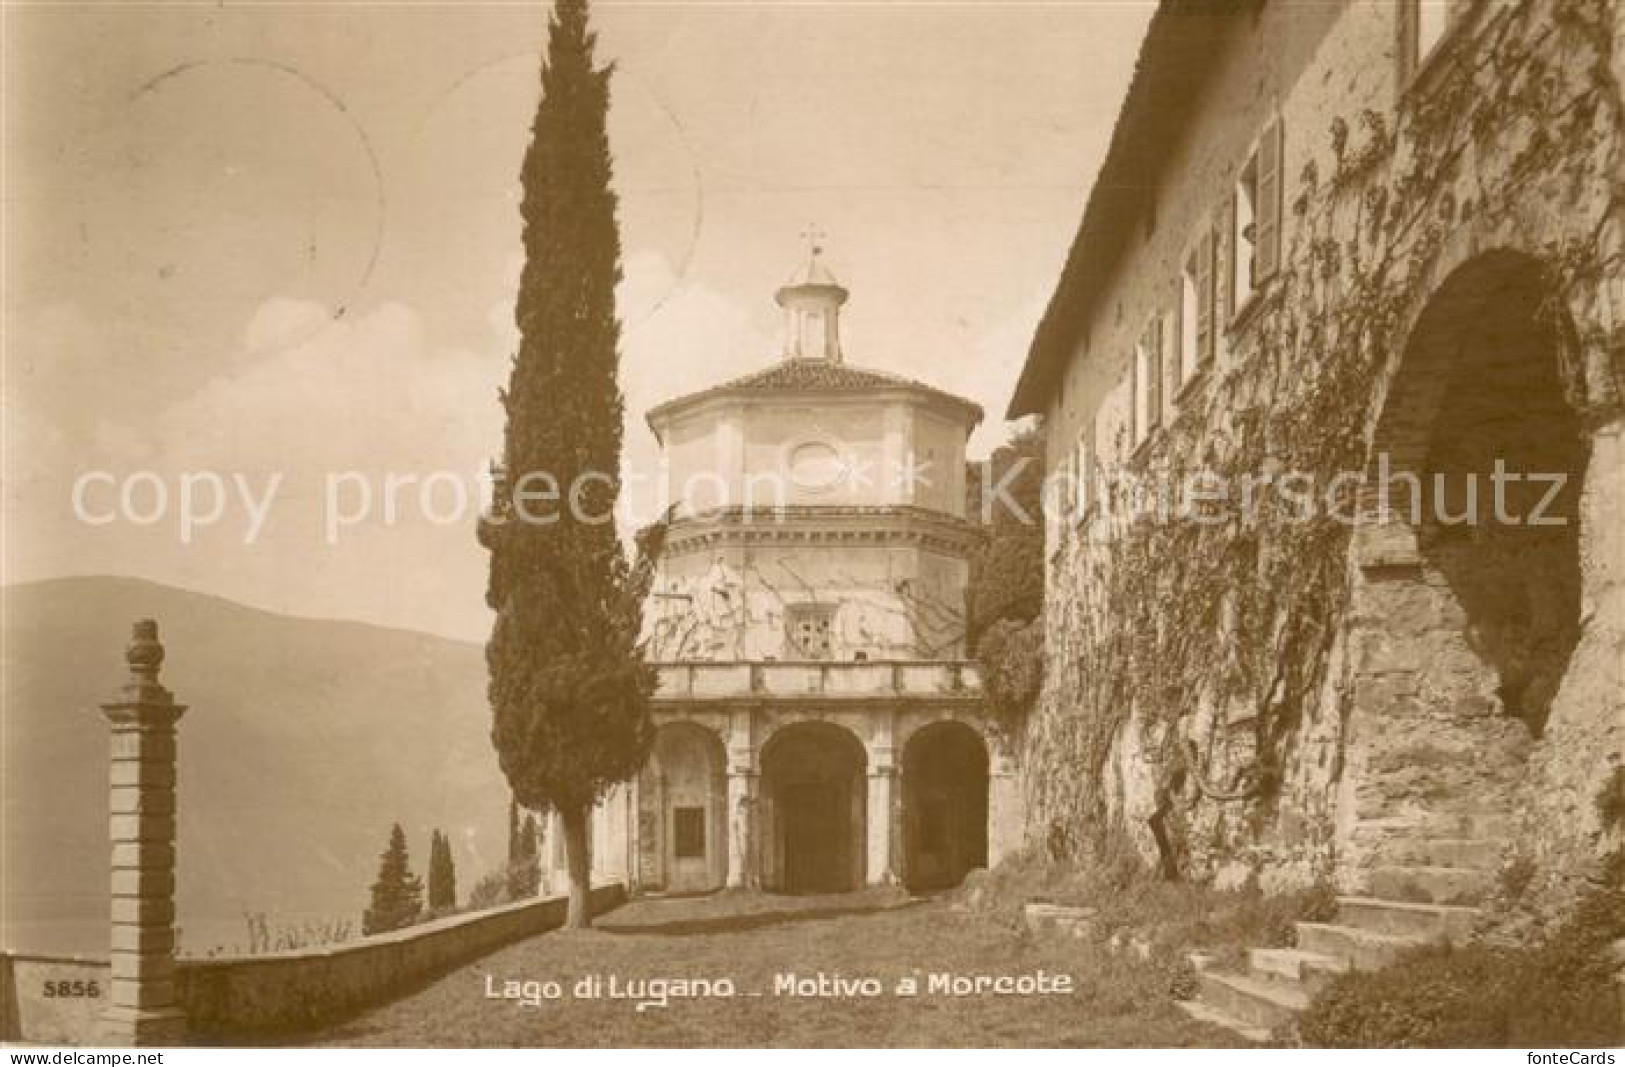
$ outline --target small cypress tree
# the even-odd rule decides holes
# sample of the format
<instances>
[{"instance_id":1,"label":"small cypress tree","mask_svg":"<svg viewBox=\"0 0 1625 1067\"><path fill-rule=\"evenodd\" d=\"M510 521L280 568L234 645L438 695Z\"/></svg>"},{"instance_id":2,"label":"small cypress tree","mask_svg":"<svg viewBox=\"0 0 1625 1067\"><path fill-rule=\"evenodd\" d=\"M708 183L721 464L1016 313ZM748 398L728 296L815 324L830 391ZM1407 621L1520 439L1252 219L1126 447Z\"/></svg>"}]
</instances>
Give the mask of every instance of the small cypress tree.
<instances>
[{"instance_id":1,"label":"small cypress tree","mask_svg":"<svg viewBox=\"0 0 1625 1067\"><path fill-rule=\"evenodd\" d=\"M526 812L515 837L513 857L509 866L509 895L513 900L526 899L536 895L540 886L540 870L538 840L538 822L532 813Z\"/></svg>"},{"instance_id":2,"label":"small cypress tree","mask_svg":"<svg viewBox=\"0 0 1625 1067\"><path fill-rule=\"evenodd\" d=\"M391 829L388 846L381 856L378 876L371 888L371 906L365 910L363 918L363 934L372 934L405 927L416 920L422 909L423 888L421 879L412 874L405 834L397 822Z\"/></svg>"},{"instance_id":3,"label":"small cypress tree","mask_svg":"<svg viewBox=\"0 0 1625 1067\"><path fill-rule=\"evenodd\" d=\"M448 836L437 829L432 833L428 881L429 906L431 910L453 909L456 905L455 868Z\"/></svg>"},{"instance_id":4,"label":"small cypress tree","mask_svg":"<svg viewBox=\"0 0 1625 1067\"><path fill-rule=\"evenodd\" d=\"M510 866L518 859L519 838L519 820L517 800L511 795L508 811L508 828L507 861Z\"/></svg>"}]
</instances>

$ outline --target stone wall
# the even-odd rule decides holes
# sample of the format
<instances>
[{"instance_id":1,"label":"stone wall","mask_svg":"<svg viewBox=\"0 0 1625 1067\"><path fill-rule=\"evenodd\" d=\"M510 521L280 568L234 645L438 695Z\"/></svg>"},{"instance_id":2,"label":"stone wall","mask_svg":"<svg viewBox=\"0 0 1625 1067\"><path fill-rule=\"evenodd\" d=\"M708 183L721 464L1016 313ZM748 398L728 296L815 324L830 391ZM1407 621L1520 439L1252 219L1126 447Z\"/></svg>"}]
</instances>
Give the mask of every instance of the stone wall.
<instances>
[{"instance_id":1,"label":"stone wall","mask_svg":"<svg viewBox=\"0 0 1625 1067\"><path fill-rule=\"evenodd\" d=\"M49 1045L95 1044L100 1026L100 1014L110 1000L111 964L106 960L7 953L0 956L0 1040Z\"/></svg>"},{"instance_id":2,"label":"stone wall","mask_svg":"<svg viewBox=\"0 0 1625 1067\"><path fill-rule=\"evenodd\" d=\"M177 996L193 1041L239 1040L290 1034L317 1027L384 1002L504 946L558 927L565 918L567 899L552 897L454 916L392 932L322 947L261 955L179 960L176 968ZM0 970L5 1040L68 1045L95 1043L100 1011L106 1004L110 967L106 961L7 955ZM625 901L624 885L598 886L593 893L594 912L608 911ZM47 983L97 982L94 994L83 988L75 995L52 995Z\"/></svg>"},{"instance_id":3,"label":"stone wall","mask_svg":"<svg viewBox=\"0 0 1625 1067\"><path fill-rule=\"evenodd\" d=\"M1189 877L1285 884L1331 875L1346 889L1369 890L1385 868L1477 868L1486 875L1515 852L1532 856L1550 883L1572 882L1619 838L1600 825L1595 798L1621 762L1625 720L1620 381L1625 380L1620 280L1625 224L1605 193L1621 147L1617 100L1621 61L1606 29L1608 5L1485 5L1486 17L1445 42L1459 52L1528 47L1511 70L1546 64L1573 77L1545 82L1550 95L1507 101L1502 133L1473 139L1394 213L1415 211L1423 221L1399 252L1369 214L1392 180L1435 150L1454 115L1424 113L1432 80L1451 77L1439 60L1411 86L1397 82L1395 4L1269 5L1233 19L1188 130L1160 142L1154 206L1123 248L1093 250L1113 266L1046 409L1051 470L1078 456L1081 434L1105 474L1205 467L1261 424L1266 461L1286 464L1311 402L1354 412L1369 457L1390 452L1418 473L1463 475L1499 455L1513 468L1567 471L1579 530L1488 529L1440 541L1415 528L1359 528L1332 562L1348 579L1325 603L1315 679L1279 735L1259 711L1270 700L1226 691L1239 660L1268 661L1269 618L1242 634L1224 611L1199 633L1167 634L1192 586L1166 591L1153 573L1136 596L1162 605L1151 612L1109 597L1133 524L1093 514L1049 527L1045 685L1027 735L1028 836L1051 843L1100 820L1125 829L1149 860L1160 857L1151 816L1164 815ZM1148 319L1177 303L1180 265L1272 114L1283 126L1283 281L1240 309L1220 303L1221 336L1212 368L1162 389L1164 427L1142 446L1131 433L1130 357ZM1270 533L1236 527L1212 554L1258 551L1257 586L1286 604L1313 560L1269 566ZM1345 352L1317 347L1311 331L1359 325L1370 371L1355 393L1316 393ZM1450 325L1437 360L1418 353L1425 318L1464 277L1481 287L1475 317ZM1386 251L1400 264L1380 291L1310 268L1316 257L1367 256L1363 270ZM1596 121L1561 140L1542 136L1562 124L1511 117L1590 92L1615 97L1572 109ZM1142 651L1178 645L1209 650L1203 685ZM1095 664L1133 662L1127 683L1102 692ZM1272 779L1265 789L1227 788L1262 759ZM1502 258L1520 291L1503 292L1482 276ZM1287 368L1259 391L1248 384L1262 358ZM1489 314L1533 297L1522 325ZM1171 773L1188 743L1195 775ZM1137 560L1170 573L1190 559ZM1235 580L1224 604L1258 593ZM1542 344L1521 329L1537 322L1553 332ZM1529 144L1552 154L1531 168ZM1089 765L1104 732L1104 762ZM1312 275L1304 292L1281 291Z\"/></svg>"}]
</instances>

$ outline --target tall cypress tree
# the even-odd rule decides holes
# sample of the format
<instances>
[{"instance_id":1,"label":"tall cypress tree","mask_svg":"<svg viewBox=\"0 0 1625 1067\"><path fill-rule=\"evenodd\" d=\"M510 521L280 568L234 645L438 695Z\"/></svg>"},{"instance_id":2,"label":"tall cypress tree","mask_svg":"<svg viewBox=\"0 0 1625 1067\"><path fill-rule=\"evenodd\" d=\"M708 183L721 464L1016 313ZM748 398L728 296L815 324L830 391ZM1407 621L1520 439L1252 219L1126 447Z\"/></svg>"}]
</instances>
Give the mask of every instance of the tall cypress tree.
<instances>
[{"instance_id":1,"label":"tall cypress tree","mask_svg":"<svg viewBox=\"0 0 1625 1067\"><path fill-rule=\"evenodd\" d=\"M526 809L555 809L560 816L571 882L568 925L590 925L588 823L591 807L611 785L637 773L653 737L647 704L655 681L638 645L642 603L664 529L657 524L641 541L639 565L629 566L611 518L620 490L623 399L617 382L619 333L613 293L622 273L607 131L610 69L596 66L586 0L557 0L541 77L541 95L521 173L524 264L516 306L520 345L502 401L507 416L502 472L480 538L491 554L487 601L497 615L487 649L494 744L511 790Z\"/></svg>"},{"instance_id":2,"label":"tall cypress tree","mask_svg":"<svg viewBox=\"0 0 1625 1067\"><path fill-rule=\"evenodd\" d=\"M371 888L371 903L363 915L363 934L372 934L404 927L415 921L422 909L422 881L411 873L406 837L399 823L393 825L387 847L380 857L379 875Z\"/></svg>"}]
</instances>

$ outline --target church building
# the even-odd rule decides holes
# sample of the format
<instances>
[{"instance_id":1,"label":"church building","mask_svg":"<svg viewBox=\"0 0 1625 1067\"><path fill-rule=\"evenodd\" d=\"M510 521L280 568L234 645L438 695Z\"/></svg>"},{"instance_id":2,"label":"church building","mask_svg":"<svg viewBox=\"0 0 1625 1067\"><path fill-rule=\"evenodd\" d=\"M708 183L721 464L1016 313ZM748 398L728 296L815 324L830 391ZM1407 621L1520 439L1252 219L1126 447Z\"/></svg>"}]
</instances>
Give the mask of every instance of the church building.
<instances>
[{"instance_id":1,"label":"church building","mask_svg":"<svg viewBox=\"0 0 1625 1067\"><path fill-rule=\"evenodd\" d=\"M775 294L784 318L783 352L762 370L666 401L647 413L678 509L645 614L647 653L657 664L656 741L641 775L606 800L595 839L594 870L605 878L626 878L634 892L694 893L735 886L793 893L835 892L899 882L919 891L947 887L1012 850L1021 834L1020 793L1010 752L983 713L977 676L963 646L970 558L984 535L966 516L965 447L983 412L975 403L916 381L847 363L839 327L848 295L813 244L803 265Z\"/></svg>"}]
</instances>

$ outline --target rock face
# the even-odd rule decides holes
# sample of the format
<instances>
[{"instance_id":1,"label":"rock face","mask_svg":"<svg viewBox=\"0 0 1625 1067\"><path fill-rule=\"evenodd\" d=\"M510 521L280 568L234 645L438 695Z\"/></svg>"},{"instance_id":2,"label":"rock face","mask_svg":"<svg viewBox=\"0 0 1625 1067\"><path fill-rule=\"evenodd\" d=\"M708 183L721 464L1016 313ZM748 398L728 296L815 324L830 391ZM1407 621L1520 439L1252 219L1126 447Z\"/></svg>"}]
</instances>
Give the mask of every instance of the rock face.
<instances>
[{"instance_id":1,"label":"rock face","mask_svg":"<svg viewBox=\"0 0 1625 1067\"><path fill-rule=\"evenodd\" d=\"M1091 472L1067 521L1050 524L1046 584L1046 676L1025 749L1030 838L1064 849L1089 830L1124 830L1147 859L1226 887L1256 877L1267 890L1329 877L1348 895L1445 907L1482 901L1505 864L1533 871L1532 897L1556 905L1581 884L1589 864L1621 843L1621 828L1602 800L1625 761L1625 337L1618 312L1623 234L1605 193L1625 140L1612 107L1584 135L1547 140L1540 108L1501 107L1497 139L1466 138L1442 113L1482 114L1508 90L1484 72L1509 53L1550 75L1551 100L1589 109L1597 88L1571 73L1580 53L1620 71L1625 59L1608 47L1609 5L1577 0L1564 20L1532 8L1468 16L1437 48L1394 59L1398 10L1289 4L1204 28L1211 55L1188 55L1175 11L1158 13L1141 57L1142 72L1200 66L1204 88L1177 104L1149 73L1132 88L1102 179L1137 160L1130 148L1148 138L1170 159L1143 227L1097 220L1143 210L1101 181L1011 408L1045 415L1051 470ZM1122 516L1115 493L1127 481L1206 471L1285 474L1307 455L1317 485L1350 476L1343 531L1310 543L1276 512L1184 538L1145 532L1179 520ZM1215 582L1226 585L1207 617L1184 610ZM1530 172L1524 151L1541 142L1551 167ZM1317 450L1317 425L1353 444ZM1305 598L1323 563L1337 578ZM1553 249L1584 247L1575 271ZM1427 163L1459 145L1452 168ZM1299 688L1268 681L1282 665Z\"/></svg>"}]
</instances>

